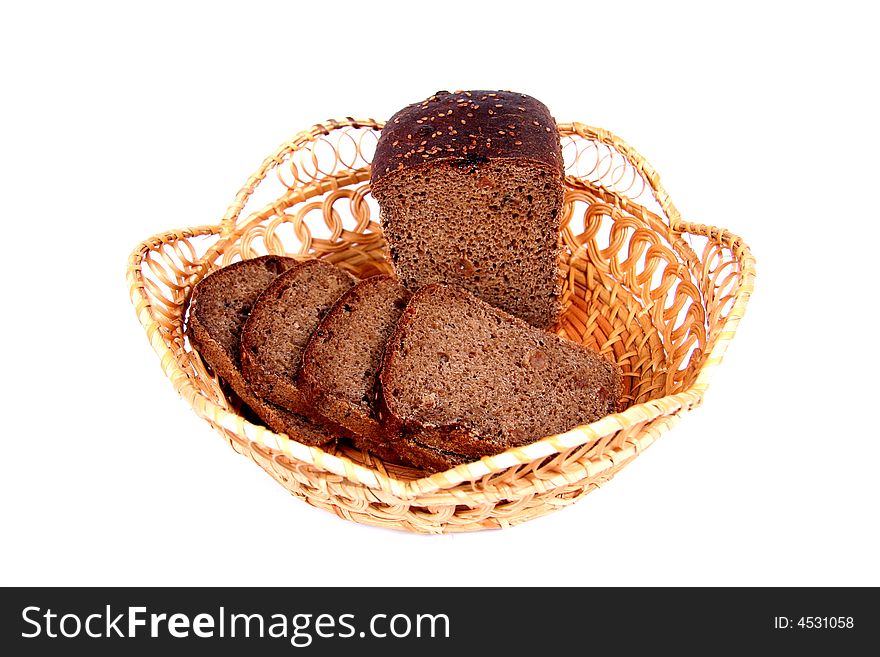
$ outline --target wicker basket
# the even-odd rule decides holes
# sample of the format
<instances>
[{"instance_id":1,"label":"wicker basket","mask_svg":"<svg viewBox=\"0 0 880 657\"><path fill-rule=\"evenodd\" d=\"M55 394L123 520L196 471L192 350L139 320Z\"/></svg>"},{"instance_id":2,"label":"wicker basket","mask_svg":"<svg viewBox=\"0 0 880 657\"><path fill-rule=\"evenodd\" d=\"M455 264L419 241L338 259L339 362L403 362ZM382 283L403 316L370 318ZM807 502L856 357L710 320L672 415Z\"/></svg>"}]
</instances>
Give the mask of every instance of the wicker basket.
<instances>
[{"instance_id":1,"label":"wicker basket","mask_svg":"<svg viewBox=\"0 0 880 657\"><path fill-rule=\"evenodd\" d=\"M349 118L320 124L298 134L267 159L241 189L220 224L166 231L141 243L130 256L127 275L135 311L175 388L239 453L248 456L295 496L348 520L409 531L434 533L508 527L571 504L610 478L702 401L711 369L719 363L745 309L754 281L754 260L743 240L723 229L683 222L649 164L628 145L607 131L576 123L559 124L566 167L564 232L565 311L557 333L582 342L617 362L624 372L626 410L597 422L431 476L383 461L349 447L313 448L247 420L238 405L192 350L184 334L184 315L189 293L196 282L218 266L268 253L325 258L362 277L390 270L375 203L369 195L369 165L382 123Z\"/></svg>"}]
</instances>

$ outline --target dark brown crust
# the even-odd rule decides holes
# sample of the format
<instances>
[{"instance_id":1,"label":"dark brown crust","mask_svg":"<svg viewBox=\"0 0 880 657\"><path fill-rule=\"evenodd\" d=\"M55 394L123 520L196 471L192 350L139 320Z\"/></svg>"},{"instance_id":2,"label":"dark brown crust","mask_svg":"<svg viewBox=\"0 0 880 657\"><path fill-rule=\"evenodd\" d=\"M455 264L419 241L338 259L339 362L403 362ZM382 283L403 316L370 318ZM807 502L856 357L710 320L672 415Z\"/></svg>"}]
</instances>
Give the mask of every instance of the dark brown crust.
<instances>
[{"instance_id":1,"label":"dark brown crust","mask_svg":"<svg viewBox=\"0 0 880 657\"><path fill-rule=\"evenodd\" d=\"M336 437L306 419L259 398L245 381L241 373L239 364L235 359L238 354L232 354L217 341L213 335L210 327L203 322L199 300L202 295L210 293L212 274L203 279L195 287L190 298L187 334L193 346L215 374L225 381L245 404L275 432L287 434L292 439L307 445L317 446L333 441ZM297 262L293 259L270 256L264 257L232 264L225 268L227 274L241 268L253 267L256 261L276 260L280 271L284 271Z\"/></svg>"},{"instance_id":2,"label":"dark brown crust","mask_svg":"<svg viewBox=\"0 0 880 657\"><path fill-rule=\"evenodd\" d=\"M399 452L405 454L407 463L431 473L444 471L461 464L479 460L479 457L471 457L428 446L421 443L415 438L402 438L396 445Z\"/></svg>"},{"instance_id":3,"label":"dark brown crust","mask_svg":"<svg viewBox=\"0 0 880 657\"><path fill-rule=\"evenodd\" d=\"M396 401L383 395L381 399L383 421L388 428L402 437L394 444L402 459L418 466L436 468L445 462L448 467L502 452L509 448L528 444L534 440L510 440L505 444L499 444L475 433L471 427L456 423L441 425L428 425L404 418L396 410ZM437 284L432 284L424 287L414 294L390 338L385 352L380 379L383 391L394 388L389 378L397 352L397 346L402 343L421 299L441 291L481 302L465 291ZM600 362L606 364L614 381L613 388L607 392L609 398L606 415L616 411L617 401L622 393L622 382L619 367L601 358ZM518 325L528 332L535 329L521 320L496 309L493 311L504 316L504 320ZM546 339L564 340L554 334L548 333ZM420 447L417 454L407 449L413 445ZM425 449L433 451L426 455Z\"/></svg>"},{"instance_id":4,"label":"dark brown crust","mask_svg":"<svg viewBox=\"0 0 880 657\"><path fill-rule=\"evenodd\" d=\"M335 325L341 321L345 306L355 304L373 287L397 280L387 275L378 275L362 281L343 295L334 305L313 334L303 354L303 362L298 382L308 402L321 414L353 433L352 439L357 448L372 452L384 460L395 462L400 461L392 445L397 436L379 423L378 415L378 400L381 395L377 381L374 391L374 402L371 409L354 403L335 394L326 388L325 383L317 374L318 366L314 356L315 344L325 327Z\"/></svg>"},{"instance_id":5,"label":"dark brown crust","mask_svg":"<svg viewBox=\"0 0 880 657\"><path fill-rule=\"evenodd\" d=\"M563 166L561 148L555 122L548 109L543 103L528 95L507 91L439 91L425 101L407 106L395 114L383 128L372 163L371 180L373 195L381 201L381 181L397 172L443 161L467 168L492 159L506 159L543 165L562 174Z\"/></svg>"}]
</instances>

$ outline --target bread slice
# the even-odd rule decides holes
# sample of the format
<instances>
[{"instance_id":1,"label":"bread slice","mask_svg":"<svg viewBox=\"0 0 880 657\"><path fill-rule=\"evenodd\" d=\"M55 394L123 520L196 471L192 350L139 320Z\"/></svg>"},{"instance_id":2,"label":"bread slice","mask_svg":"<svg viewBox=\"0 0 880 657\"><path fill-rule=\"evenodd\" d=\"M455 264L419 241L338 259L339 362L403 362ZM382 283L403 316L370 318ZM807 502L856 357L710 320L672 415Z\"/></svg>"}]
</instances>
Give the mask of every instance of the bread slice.
<instances>
[{"instance_id":1,"label":"bread slice","mask_svg":"<svg viewBox=\"0 0 880 657\"><path fill-rule=\"evenodd\" d=\"M242 370L245 378L259 396L293 412L319 420L323 419L315 411L300 387L298 379L302 362L303 352L312 333L339 297L355 285L356 278L332 264L321 260L309 260L298 264L281 274L260 294L242 330L241 339Z\"/></svg>"},{"instance_id":2,"label":"bread slice","mask_svg":"<svg viewBox=\"0 0 880 657\"><path fill-rule=\"evenodd\" d=\"M455 465L463 459L474 460L591 422L615 411L622 391L620 369L588 348L531 326L460 289L434 284L415 292L387 345L380 377L387 421L421 452L430 447L434 470L441 464ZM420 455L401 453L414 462Z\"/></svg>"},{"instance_id":3,"label":"bread slice","mask_svg":"<svg viewBox=\"0 0 880 657\"><path fill-rule=\"evenodd\" d=\"M215 374L225 381L245 404L274 431L287 434L293 439L308 445L320 445L333 440L335 436L306 419L259 398L243 378L240 367L240 334L246 319L259 295L279 275L297 264L295 259L276 256L264 256L228 265L208 275L193 288L189 304L187 333L191 343Z\"/></svg>"},{"instance_id":4,"label":"bread slice","mask_svg":"<svg viewBox=\"0 0 880 657\"><path fill-rule=\"evenodd\" d=\"M340 298L314 331L304 351L299 383L313 407L324 416L352 432L356 446L369 451L386 460L398 460L391 444L393 438L380 424L376 402L379 391L378 376L386 344L411 294L393 277L381 275L361 281Z\"/></svg>"},{"instance_id":5,"label":"bread slice","mask_svg":"<svg viewBox=\"0 0 880 657\"><path fill-rule=\"evenodd\" d=\"M380 205L380 219L396 275L411 291L434 282L457 285L535 326L548 329L559 319L562 280L559 265L563 196L563 160L556 125L546 106L528 95L502 91L470 91L450 93L445 91L398 111L383 128L371 167L371 192Z\"/></svg>"}]
</instances>

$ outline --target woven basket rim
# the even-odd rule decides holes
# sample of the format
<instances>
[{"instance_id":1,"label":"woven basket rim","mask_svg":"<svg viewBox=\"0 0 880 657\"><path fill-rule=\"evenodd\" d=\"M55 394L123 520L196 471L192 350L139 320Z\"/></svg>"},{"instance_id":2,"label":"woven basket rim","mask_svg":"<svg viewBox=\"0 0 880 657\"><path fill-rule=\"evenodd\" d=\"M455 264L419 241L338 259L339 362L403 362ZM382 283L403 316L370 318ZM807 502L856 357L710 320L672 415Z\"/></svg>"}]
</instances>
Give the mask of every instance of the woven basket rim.
<instances>
[{"instance_id":1,"label":"woven basket rim","mask_svg":"<svg viewBox=\"0 0 880 657\"><path fill-rule=\"evenodd\" d=\"M722 228L683 221L661 183L658 174L636 150L609 131L576 122L557 124L560 135L576 134L612 145L633 164L648 183L655 198L663 210L673 231L708 237L730 248L740 263L741 282L718 338L700 368L692 385L681 392L642 402L592 423L575 427L563 433L547 436L529 444L413 480L405 480L355 462L343 455L331 454L318 447L310 447L228 411L204 396L198 391L159 334L159 327L151 312L151 304L145 292L141 267L145 254L162 244L197 236L216 235L220 237L204 257L205 266L190 277L190 286L207 273L211 254L234 233L238 217L250 194L246 190L264 177L266 172L289 151L332 130L348 126L379 130L384 124L373 119L359 120L348 118L316 125L285 142L268 158L237 195L219 224L164 231L142 241L130 255L126 277L129 284L131 301L166 374L177 390L202 418L270 451L272 458L286 457L298 460L372 489L383 491L405 500L446 489L521 465L525 465L571 448L586 445L617 431L700 405L712 372L721 361L743 315L754 287L755 261L748 247L740 237ZM323 181L308 192L296 189L292 194L298 200L324 192L339 183ZM260 220L260 211L255 211L242 222L243 227ZM335 177L363 179L363 169Z\"/></svg>"}]
</instances>

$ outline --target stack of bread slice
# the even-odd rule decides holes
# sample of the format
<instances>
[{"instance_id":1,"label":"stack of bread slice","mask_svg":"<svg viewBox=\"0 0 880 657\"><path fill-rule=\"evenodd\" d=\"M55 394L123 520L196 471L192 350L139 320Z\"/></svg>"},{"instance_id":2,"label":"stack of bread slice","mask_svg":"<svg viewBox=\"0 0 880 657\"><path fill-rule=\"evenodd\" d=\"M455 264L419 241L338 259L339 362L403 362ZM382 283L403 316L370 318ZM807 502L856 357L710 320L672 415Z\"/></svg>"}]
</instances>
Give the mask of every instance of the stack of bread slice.
<instances>
[{"instance_id":1,"label":"stack of bread slice","mask_svg":"<svg viewBox=\"0 0 880 657\"><path fill-rule=\"evenodd\" d=\"M202 358L269 427L306 444L317 446L345 439L383 459L437 472L596 420L616 410L622 387L620 368L584 346L532 326L457 287L433 283L411 293L392 276L377 276L360 281L327 261L264 256L223 267L201 280L191 294L187 334Z\"/></svg>"}]
</instances>

